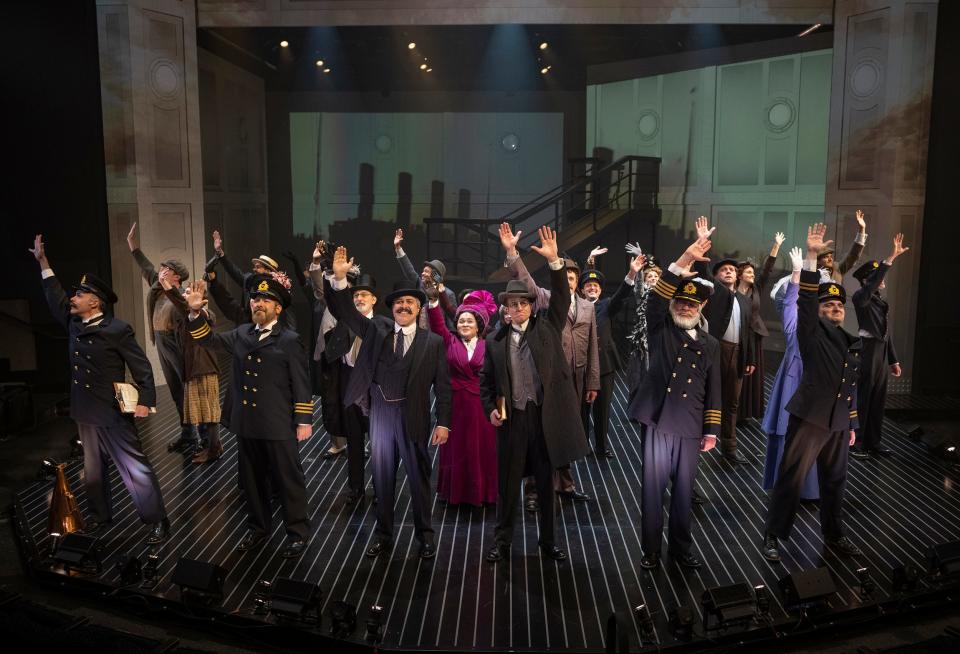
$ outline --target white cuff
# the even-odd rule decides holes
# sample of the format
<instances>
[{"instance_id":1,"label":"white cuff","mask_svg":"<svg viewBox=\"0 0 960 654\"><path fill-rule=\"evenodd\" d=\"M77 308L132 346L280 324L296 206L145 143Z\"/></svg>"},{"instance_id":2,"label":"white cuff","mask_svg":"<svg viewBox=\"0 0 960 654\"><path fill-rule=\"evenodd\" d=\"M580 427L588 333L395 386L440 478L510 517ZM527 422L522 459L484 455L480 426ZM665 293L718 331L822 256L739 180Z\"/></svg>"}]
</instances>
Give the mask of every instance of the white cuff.
<instances>
[{"instance_id":1,"label":"white cuff","mask_svg":"<svg viewBox=\"0 0 960 654\"><path fill-rule=\"evenodd\" d=\"M428 308L432 309L438 307L439 305L439 301L438 299L436 300L429 300L428 303Z\"/></svg>"},{"instance_id":2,"label":"white cuff","mask_svg":"<svg viewBox=\"0 0 960 654\"><path fill-rule=\"evenodd\" d=\"M199 312L191 310L188 314L188 320L192 321L196 319L200 315Z\"/></svg>"},{"instance_id":3,"label":"white cuff","mask_svg":"<svg viewBox=\"0 0 960 654\"><path fill-rule=\"evenodd\" d=\"M858 232L854 242L860 245L865 245L867 237L867 232Z\"/></svg>"},{"instance_id":4,"label":"white cuff","mask_svg":"<svg viewBox=\"0 0 960 654\"><path fill-rule=\"evenodd\" d=\"M41 270L41 275L42 279L46 279L50 277L54 276L54 271L50 268L45 268Z\"/></svg>"},{"instance_id":5,"label":"white cuff","mask_svg":"<svg viewBox=\"0 0 960 654\"><path fill-rule=\"evenodd\" d=\"M817 272L817 260L813 259L805 258L803 264L803 269L812 272Z\"/></svg>"},{"instance_id":6,"label":"white cuff","mask_svg":"<svg viewBox=\"0 0 960 654\"><path fill-rule=\"evenodd\" d=\"M520 258L519 251L514 255L508 254L505 259L505 267L512 265L516 260Z\"/></svg>"},{"instance_id":7,"label":"white cuff","mask_svg":"<svg viewBox=\"0 0 960 654\"><path fill-rule=\"evenodd\" d=\"M635 279L630 277L629 275L626 275L624 279L624 283L629 284L627 285L634 286L635 284Z\"/></svg>"},{"instance_id":8,"label":"white cuff","mask_svg":"<svg viewBox=\"0 0 960 654\"><path fill-rule=\"evenodd\" d=\"M308 269L309 272L317 271L322 269L322 265L320 264L315 263L311 261L311 262Z\"/></svg>"},{"instance_id":9,"label":"white cuff","mask_svg":"<svg viewBox=\"0 0 960 654\"><path fill-rule=\"evenodd\" d=\"M712 434L706 434L702 437L703 439L710 438L711 438L715 440L717 439L717 436Z\"/></svg>"},{"instance_id":10,"label":"white cuff","mask_svg":"<svg viewBox=\"0 0 960 654\"><path fill-rule=\"evenodd\" d=\"M563 269L564 265L564 258L559 258L553 262L549 262L548 265L551 270L555 271Z\"/></svg>"},{"instance_id":11,"label":"white cuff","mask_svg":"<svg viewBox=\"0 0 960 654\"><path fill-rule=\"evenodd\" d=\"M397 259L404 258L402 257L406 256L404 251L402 247L395 249Z\"/></svg>"},{"instance_id":12,"label":"white cuff","mask_svg":"<svg viewBox=\"0 0 960 654\"><path fill-rule=\"evenodd\" d=\"M682 276L686 271L682 268L675 262L673 262L668 266L668 270L675 275Z\"/></svg>"},{"instance_id":13,"label":"white cuff","mask_svg":"<svg viewBox=\"0 0 960 654\"><path fill-rule=\"evenodd\" d=\"M347 288L348 284L347 279L345 278L339 280L334 277L329 279L332 289L336 291L343 290Z\"/></svg>"}]
</instances>

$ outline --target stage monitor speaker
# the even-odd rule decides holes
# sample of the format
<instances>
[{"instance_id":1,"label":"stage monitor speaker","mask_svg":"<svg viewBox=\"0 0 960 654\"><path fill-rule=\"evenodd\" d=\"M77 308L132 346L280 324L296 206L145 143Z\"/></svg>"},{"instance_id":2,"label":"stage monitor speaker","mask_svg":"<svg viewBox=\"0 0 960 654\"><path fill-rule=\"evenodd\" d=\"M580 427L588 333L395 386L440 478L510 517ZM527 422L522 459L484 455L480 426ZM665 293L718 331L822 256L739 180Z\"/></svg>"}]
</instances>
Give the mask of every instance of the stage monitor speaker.
<instances>
[{"instance_id":1,"label":"stage monitor speaker","mask_svg":"<svg viewBox=\"0 0 960 654\"><path fill-rule=\"evenodd\" d=\"M322 597L322 593L317 584L288 578L279 578L272 583L270 611L277 615L303 620L319 621L319 613L318 608Z\"/></svg>"},{"instance_id":2,"label":"stage monitor speaker","mask_svg":"<svg viewBox=\"0 0 960 654\"><path fill-rule=\"evenodd\" d=\"M932 547L929 554L930 570L932 572L947 576L953 575L960 572L960 540L936 545Z\"/></svg>"},{"instance_id":3,"label":"stage monitor speaker","mask_svg":"<svg viewBox=\"0 0 960 654\"><path fill-rule=\"evenodd\" d=\"M710 588L703 593L702 600L704 629L726 626L752 618L755 613L753 588L747 583L737 583L732 585ZM711 627L709 618L713 616L717 623Z\"/></svg>"},{"instance_id":4,"label":"stage monitor speaker","mask_svg":"<svg viewBox=\"0 0 960 654\"><path fill-rule=\"evenodd\" d=\"M836 585L826 566L814 569L802 571L785 576L779 580L779 587L786 603L791 605L816 603L823 600L830 595L836 592Z\"/></svg>"},{"instance_id":5,"label":"stage monitor speaker","mask_svg":"<svg viewBox=\"0 0 960 654\"><path fill-rule=\"evenodd\" d=\"M172 577L172 584L181 587L181 594L184 589L219 598L223 596L223 586L227 571L223 568L215 564L181 557L175 566Z\"/></svg>"}]
</instances>

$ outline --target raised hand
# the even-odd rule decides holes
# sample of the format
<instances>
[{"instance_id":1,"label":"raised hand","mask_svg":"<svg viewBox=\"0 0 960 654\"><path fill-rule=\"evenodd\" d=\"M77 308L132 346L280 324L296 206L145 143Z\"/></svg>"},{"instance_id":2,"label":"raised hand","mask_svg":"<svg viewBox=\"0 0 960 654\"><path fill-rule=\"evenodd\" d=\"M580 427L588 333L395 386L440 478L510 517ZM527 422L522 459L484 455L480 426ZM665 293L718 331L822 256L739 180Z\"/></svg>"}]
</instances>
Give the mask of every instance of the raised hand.
<instances>
[{"instance_id":1,"label":"raised hand","mask_svg":"<svg viewBox=\"0 0 960 654\"><path fill-rule=\"evenodd\" d=\"M625 251L632 256L637 256L643 254L642 249L638 243L629 243L629 242L625 244Z\"/></svg>"},{"instance_id":2,"label":"raised hand","mask_svg":"<svg viewBox=\"0 0 960 654\"><path fill-rule=\"evenodd\" d=\"M803 259L803 252L799 247L795 247L790 250L789 255L791 262L793 272L798 272L802 269Z\"/></svg>"},{"instance_id":3,"label":"raised hand","mask_svg":"<svg viewBox=\"0 0 960 654\"><path fill-rule=\"evenodd\" d=\"M517 245L523 230L519 230L514 234L509 224L505 222L500 224L499 231L499 235L502 247L507 254L515 254L517 250Z\"/></svg>"},{"instance_id":4,"label":"raised hand","mask_svg":"<svg viewBox=\"0 0 960 654\"><path fill-rule=\"evenodd\" d=\"M137 225L135 221L131 227L126 238L129 248L131 252L139 248L139 240L136 233Z\"/></svg>"},{"instance_id":5,"label":"raised hand","mask_svg":"<svg viewBox=\"0 0 960 654\"><path fill-rule=\"evenodd\" d=\"M859 229L861 232L865 232L866 228L865 216L862 210L857 209L855 213L855 217L859 226Z\"/></svg>"},{"instance_id":6,"label":"raised hand","mask_svg":"<svg viewBox=\"0 0 960 654\"><path fill-rule=\"evenodd\" d=\"M897 233L893 240L893 248L886 262L888 265L893 263L895 259L910 249L909 247L903 245L903 233Z\"/></svg>"},{"instance_id":7,"label":"raised hand","mask_svg":"<svg viewBox=\"0 0 960 654\"><path fill-rule=\"evenodd\" d=\"M319 263L326 251L326 243L322 240L318 240L315 245L315 248L312 254L312 258L315 263Z\"/></svg>"},{"instance_id":8,"label":"raised hand","mask_svg":"<svg viewBox=\"0 0 960 654\"><path fill-rule=\"evenodd\" d=\"M28 248L28 251L31 252L37 261L42 267L47 268L47 259L45 254L45 250L41 234L35 235L34 248Z\"/></svg>"},{"instance_id":9,"label":"raised hand","mask_svg":"<svg viewBox=\"0 0 960 654\"><path fill-rule=\"evenodd\" d=\"M431 280L428 282L424 280L423 287L424 293L428 300L432 302L438 300L440 293L440 288Z\"/></svg>"},{"instance_id":10,"label":"raised hand","mask_svg":"<svg viewBox=\"0 0 960 654\"><path fill-rule=\"evenodd\" d=\"M692 243L678 259L675 263L683 270L689 270L693 263L698 261L703 262L707 262L710 260L705 255L713 245L708 236L702 236ZM712 233L715 228L708 230L708 234Z\"/></svg>"},{"instance_id":11,"label":"raised hand","mask_svg":"<svg viewBox=\"0 0 960 654\"><path fill-rule=\"evenodd\" d=\"M213 240L213 246L214 250L219 256L223 256L223 242L219 230L214 230L212 234Z\"/></svg>"},{"instance_id":12,"label":"raised hand","mask_svg":"<svg viewBox=\"0 0 960 654\"><path fill-rule=\"evenodd\" d=\"M597 247L592 249L589 255L588 259L595 259L596 256L602 255L608 252L608 248L602 247Z\"/></svg>"},{"instance_id":13,"label":"raised hand","mask_svg":"<svg viewBox=\"0 0 960 654\"><path fill-rule=\"evenodd\" d=\"M779 248L785 240L785 234L782 232L776 232L774 238L775 243Z\"/></svg>"},{"instance_id":14,"label":"raised hand","mask_svg":"<svg viewBox=\"0 0 960 654\"><path fill-rule=\"evenodd\" d=\"M816 223L808 228L808 234L806 242L807 252L808 258L816 259L821 248L826 247L832 244L833 240L824 240L827 230L825 223Z\"/></svg>"},{"instance_id":15,"label":"raised hand","mask_svg":"<svg viewBox=\"0 0 960 654\"><path fill-rule=\"evenodd\" d=\"M170 290L173 286L171 279L170 279L172 271L166 267L161 267L158 276L158 280L164 290Z\"/></svg>"},{"instance_id":16,"label":"raised hand","mask_svg":"<svg viewBox=\"0 0 960 654\"><path fill-rule=\"evenodd\" d=\"M647 259L646 255L640 254L631 259L629 264L631 277L632 279L643 270L646 265Z\"/></svg>"},{"instance_id":17,"label":"raised hand","mask_svg":"<svg viewBox=\"0 0 960 654\"><path fill-rule=\"evenodd\" d=\"M710 228L708 219L704 216L700 216L695 222L698 239L711 236L713 232L716 228Z\"/></svg>"},{"instance_id":18,"label":"raised hand","mask_svg":"<svg viewBox=\"0 0 960 654\"><path fill-rule=\"evenodd\" d=\"M339 246L335 251L333 260L332 269L335 279L340 280L345 279L348 273L354 264L353 258L348 258L347 248L343 246Z\"/></svg>"},{"instance_id":19,"label":"raised hand","mask_svg":"<svg viewBox=\"0 0 960 654\"><path fill-rule=\"evenodd\" d=\"M403 230L398 228L395 232L393 243L395 250L400 250L401 246L404 239Z\"/></svg>"},{"instance_id":20,"label":"raised hand","mask_svg":"<svg viewBox=\"0 0 960 654\"><path fill-rule=\"evenodd\" d=\"M205 298L206 292L206 283L202 280L195 280L192 284L188 284L184 293L184 298L190 310L194 312L198 312L208 303Z\"/></svg>"},{"instance_id":21,"label":"raised hand","mask_svg":"<svg viewBox=\"0 0 960 654\"><path fill-rule=\"evenodd\" d=\"M559 259L559 252L557 242L556 232L547 226L539 227L538 234L541 242L540 246L531 246L531 249L545 258L550 264Z\"/></svg>"}]
</instances>

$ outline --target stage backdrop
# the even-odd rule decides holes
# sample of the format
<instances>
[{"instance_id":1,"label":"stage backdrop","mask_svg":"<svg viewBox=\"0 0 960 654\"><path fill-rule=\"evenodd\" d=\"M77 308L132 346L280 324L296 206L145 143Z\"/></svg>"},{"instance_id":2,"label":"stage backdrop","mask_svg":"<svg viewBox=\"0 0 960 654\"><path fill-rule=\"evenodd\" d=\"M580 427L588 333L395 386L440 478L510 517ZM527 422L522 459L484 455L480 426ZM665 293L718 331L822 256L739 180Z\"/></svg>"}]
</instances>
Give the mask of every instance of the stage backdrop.
<instances>
[{"instance_id":1,"label":"stage backdrop","mask_svg":"<svg viewBox=\"0 0 960 654\"><path fill-rule=\"evenodd\" d=\"M416 225L426 216L497 218L561 183L563 172L563 113L290 113L290 153L293 230L294 235L328 234L332 222L368 216L377 221Z\"/></svg>"}]
</instances>

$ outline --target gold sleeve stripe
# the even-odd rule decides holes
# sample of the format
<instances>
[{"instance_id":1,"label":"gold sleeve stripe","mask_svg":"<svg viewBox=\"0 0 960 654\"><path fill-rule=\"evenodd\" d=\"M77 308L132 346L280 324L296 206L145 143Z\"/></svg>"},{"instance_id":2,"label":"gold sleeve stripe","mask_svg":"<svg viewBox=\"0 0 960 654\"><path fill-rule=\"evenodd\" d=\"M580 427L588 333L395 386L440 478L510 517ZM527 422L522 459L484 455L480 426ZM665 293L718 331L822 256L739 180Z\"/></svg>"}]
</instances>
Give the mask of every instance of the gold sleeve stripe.
<instances>
[{"instance_id":1,"label":"gold sleeve stripe","mask_svg":"<svg viewBox=\"0 0 960 654\"><path fill-rule=\"evenodd\" d=\"M671 300L673 299L672 292L671 294L667 294L663 292L659 289L655 287L654 289L653 289L656 294L666 300Z\"/></svg>"},{"instance_id":2,"label":"gold sleeve stripe","mask_svg":"<svg viewBox=\"0 0 960 654\"><path fill-rule=\"evenodd\" d=\"M676 291L677 287L662 281L658 281L655 287L661 290L672 294Z\"/></svg>"},{"instance_id":3,"label":"gold sleeve stripe","mask_svg":"<svg viewBox=\"0 0 960 654\"><path fill-rule=\"evenodd\" d=\"M203 329L191 332L192 337L196 340L201 339L208 335L212 331L208 325L205 325Z\"/></svg>"},{"instance_id":4,"label":"gold sleeve stripe","mask_svg":"<svg viewBox=\"0 0 960 654\"><path fill-rule=\"evenodd\" d=\"M819 289L819 285L816 284L800 283L799 286L801 290L809 290L816 291Z\"/></svg>"},{"instance_id":5,"label":"gold sleeve stripe","mask_svg":"<svg viewBox=\"0 0 960 654\"><path fill-rule=\"evenodd\" d=\"M313 403L300 403L299 402L295 403L296 408L297 407L308 408L313 408Z\"/></svg>"},{"instance_id":6,"label":"gold sleeve stripe","mask_svg":"<svg viewBox=\"0 0 960 654\"><path fill-rule=\"evenodd\" d=\"M297 408L296 410L295 408L295 413L299 414L312 415L312 411L307 409L303 409Z\"/></svg>"},{"instance_id":7,"label":"gold sleeve stripe","mask_svg":"<svg viewBox=\"0 0 960 654\"><path fill-rule=\"evenodd\" d=\"M719 425L721 420L717 419L707 419L709 420L705 420L703 424L708 425Z\"/></svg>"}]
</instances>

